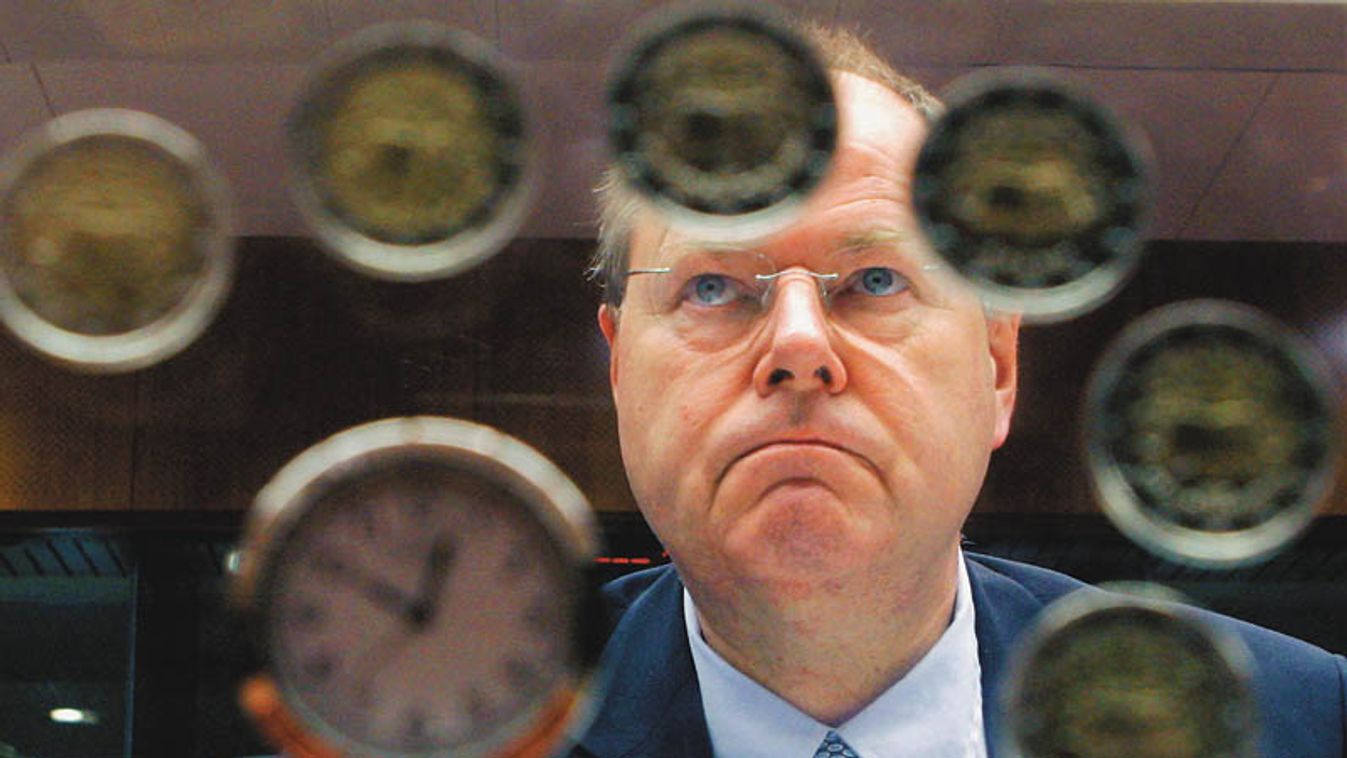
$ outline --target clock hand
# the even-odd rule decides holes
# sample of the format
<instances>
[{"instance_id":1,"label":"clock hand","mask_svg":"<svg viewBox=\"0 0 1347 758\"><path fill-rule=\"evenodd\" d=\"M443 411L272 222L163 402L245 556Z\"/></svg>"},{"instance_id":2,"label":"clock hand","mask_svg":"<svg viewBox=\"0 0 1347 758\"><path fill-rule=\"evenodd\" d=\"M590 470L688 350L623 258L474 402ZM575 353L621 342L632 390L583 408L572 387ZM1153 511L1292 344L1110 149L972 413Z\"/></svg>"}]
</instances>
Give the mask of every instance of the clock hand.
<instances>
[{"instance_id":1,"label":"clock hand","mask_svg":"<svg viewBox=\"0 0 1347 758\"><path fill-rule=\"evenodd\" d=\"M417 601L391 583L369 573L339 557L323 554L316 558L315 567L344 581L359 590L366 599L390 614L399 617L406 618Z\"/></svg>"},{"instance_id":2,"label":"clock hand","mask_svg":"<svg viewBox=\"0 0 1347 758\"><path fill-rule=\"evenodd\" d=\"M430 549L422 575L415 601L408 607L407 618L410 625L419 629L429 625L434 619L439 609L442 590L457 552L456 542L448 535L441 534L436 537Z\"/></svg>"}]
</instances>

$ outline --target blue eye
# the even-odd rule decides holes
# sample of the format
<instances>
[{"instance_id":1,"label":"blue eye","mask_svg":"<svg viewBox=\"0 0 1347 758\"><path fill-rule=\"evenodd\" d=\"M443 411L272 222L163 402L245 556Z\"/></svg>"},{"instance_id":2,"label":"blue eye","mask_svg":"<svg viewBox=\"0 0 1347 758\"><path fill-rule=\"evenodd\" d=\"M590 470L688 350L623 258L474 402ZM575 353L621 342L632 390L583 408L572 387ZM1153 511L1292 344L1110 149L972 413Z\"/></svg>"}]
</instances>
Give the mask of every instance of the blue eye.
<instances>
[{"instance_id":1,"label":"blue eye","mask_svg":"<svg viewBox=\"0 0 1347 758\"><path fill-rule=\"evenodd\" d=\"M856 277L855 286L867 295L876 296L885 296L897 294L907 289L908 285L906 279L891 268L881 267L871 267L860 270Z\"/></svg>"},{"instance_id":2,"label":"blue eye","mask_svg":"<svg viewBox=\"0 0 1347 758\"><path fill-rule=\"evenodd\" d=\"M733 300L735 296L733 284L729 278L720 274L701 274L692 278L688 284L689 294L697 304L711 306L725 305Z\"/></svg>"}]
</instances>

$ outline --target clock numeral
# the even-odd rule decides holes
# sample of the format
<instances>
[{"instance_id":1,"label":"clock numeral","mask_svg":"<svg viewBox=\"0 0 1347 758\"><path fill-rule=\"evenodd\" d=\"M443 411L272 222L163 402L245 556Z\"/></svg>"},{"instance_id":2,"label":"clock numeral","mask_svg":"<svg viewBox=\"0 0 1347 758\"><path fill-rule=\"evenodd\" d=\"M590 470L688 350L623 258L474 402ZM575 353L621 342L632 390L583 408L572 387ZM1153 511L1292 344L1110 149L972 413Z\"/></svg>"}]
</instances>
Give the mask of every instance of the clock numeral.
<instances>
[{"instance_id":1,"label":"clock numeral","mask_svg":"<svg viewBox=\"0 0 1347 758\"><path fill-rule=\"evenodd\" d=\"M301 671L304 681L311 686L321 686L329 680L337 667L336 657L329 653L320 653L306 660L301 665Z\"/></svg>"},{"instance_id":2,"label":"clock numeral","mask_svg":"<svg viewBox=\"0 0 1347 758\"><path fill-rule=\"evenodd\" d=\"M298 628L308 633L327 622L328 614L325 608L312 602L304 602L290 608L285 616L288 624Z\"/></svg>"},{"instance_id":3,"label":"clock numeral","mask_svg":"<svg viewBox=\"0 0 1347 758\"><path fill-rule=\"evenodd\" d=\"M546 597L537 597L524 610L522 619L529 630L536 632L549 635L555 632L560 624L559 614L554 599Z\"/></svg>"},{"instance_id":4,"label":"clock numeral","mask_svg":"<svg viewBox=\"0 0 1347 758\"><path fill-rule=\"evenodd\" d=\"M315 570L328 575L339 577L350 577L354 572L352 566L343 558L326 551L321 551L314 554L312 561L312 565Z\"/></svg>"},{"instance_id":5,"label":"clock numeral","mask_svg":"<svg viewBox=\"0 0 1347 758\"><path fill-rule=\"evenodd\" d=\"M430 496L424 495L410 495L400 501L402 511L408 516L420 524L431 515L432 511L433 502Z\"/></svg>"},{"instance_id":6,"label":"clock numeral","mask_svg":"<svg viewBox=\"0 0 1347 758\"><path fill-rule=\"evenodd\" d=\"M528 690L533 689L542 673L542 668L539 663L513 658L506 661L504 665L505 679L511 688L517 690Z\"/></svg>"},{"instance_id":7,"label":"clock numeral","mask_svg":"<svg viewBox=\"0 0 1347 758\"><path fill-rule=\"evenodd\" d=\"M366 507L357 509L356 514L357 521L362 533L366 539L373 541L377 540L380 529L380 525L374 508Z\"/></svg>"},{"instance_id":8,"label":"clock numeral","mask_svg":"<svg viewBox=\"0 0 1347 758\"><path fill-rule=\"evenodd\" d=\"M516 540L511 543L505 554L501 570L506 573L516 575L529 572L536 563L536 559L529 547L527 540Z\"/></svg>"},{"instance_id":9,"label":"clock numeral","mask_svg":"<svg viewBox=\"0 0 1347 758\"><path fill-rule=\"evenodd\" d=\"M406 719L403 729L403 739L408 746L423 747L428 747L431 739L427 726L427 718L424 713L417 710L411 710L406 715Z\"/></svg>"},{"instance_id":10,"label":"clock numeral","mask_svg":"<svg viewBox=\"0 0 1347 758\"><path fill-rule=\"evenodd\" d=\"M465 709L470 723L477 725L489 723L495 720L496 712L487 698L479 688L471 687L468 692L465 704Z\"/></svg>"}]
</instances>

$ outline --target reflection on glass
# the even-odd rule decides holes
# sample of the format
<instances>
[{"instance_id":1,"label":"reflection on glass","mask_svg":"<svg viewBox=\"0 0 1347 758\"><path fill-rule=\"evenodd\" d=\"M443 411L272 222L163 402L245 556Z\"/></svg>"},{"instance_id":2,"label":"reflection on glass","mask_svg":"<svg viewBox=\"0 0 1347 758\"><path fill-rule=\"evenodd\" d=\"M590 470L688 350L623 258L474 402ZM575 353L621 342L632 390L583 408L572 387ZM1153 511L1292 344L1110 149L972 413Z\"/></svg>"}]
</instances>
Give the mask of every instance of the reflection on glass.
<instances>
[{"instance_id":1,"label":"reflection on glass","mask_svg":"<svg viewBox=\"0 0 1347 758\"><path fill-rule=\"evenodd\" d=\"M1149 548L1170 558L1219 565L1258 559L1281 548L1309 523L1336 466L1336 411L1324 371L1308 345L1264 315L1226 302L1200 301L1162 308L1130 326L1102 359L1090 390L1087 417L1091 472L1108 516L1123 530Z\"/></svg>"},{"instance_id":2,"label":"reflection on glass","mask_svg":"<svg viewBox=\"0 0 1347 758\"><path fill-rule=\"evenodd\" d=\"M922 223L937 252L984 292L992 304L1023 312L1030 320L1055 320L1094 308L1115 291L1135 264L1147 202L1146 171L1142 158L1111 114L1075 89L1041 72L1011 69L984 72L957 83L949 94L949 109L934 126L917 163L914 200Z\"/></svg>"},{"instance_id":3,"label":"reflection on glass","mask_svg":"<svg viewBox=\"0 0 1347 758\"><path fill-rule=\"evenodd\" d=\"M1256 754L1255 707L1247 686L1246 653L1233 640L1218 636L1191 616L1146 603L1114 600L1110 596L1086 590L1068 597L1051 607L1024 647L1019 650L1006 701L1012 754L1025 758L1210 758L1214 756L1249 758Z\"/></svg>"},{"instance_id":4,"label":"reflection on glass","mask_svg":"<svg viewBox=\"0 0 1347 758\"><path fill-rule=\"evenodd\" d=\"M523 102L495 52L468 35L427 23L372 27L335 48L316 68L290 121L290 140L296 166L295 190L302 208L324 242L346 263L382 279L417 280L446 276L485 259L508 240L521 220L532 168Z\"/></svg>"},{"instance_id":5,"label":"reflection on glass","mask_svg":"<svg viewBox=\"0 0 1347 758\"><path fill-rule=\"evenodd\" d=\"M609 82L610 135L617 160L630 182L682 223L708 225L725 233L730 222L746 234L762 230L746 217L756 213L758 222L778 216L817 184L830 159L836 137L835 112L828 78L807 45L769 16L738 8L660 17L646 27Z\"/></svg>"},{"instance_id":6,"label":"reflection on glass","mask_svg":"<svg viewBox=\"0 0 1347 758\"><path fill-rule=\"evenodd\" d=\"M174 354L197 336L220 305L232 270L227 206L220 180L206 163L200 146L182 130L149 114L114 110L92 110L63 115L33 134L9 157L0 178L0 316L11 330L40 352L79 369L102 371L135 369Z\"/></svg>"}]
</instances>

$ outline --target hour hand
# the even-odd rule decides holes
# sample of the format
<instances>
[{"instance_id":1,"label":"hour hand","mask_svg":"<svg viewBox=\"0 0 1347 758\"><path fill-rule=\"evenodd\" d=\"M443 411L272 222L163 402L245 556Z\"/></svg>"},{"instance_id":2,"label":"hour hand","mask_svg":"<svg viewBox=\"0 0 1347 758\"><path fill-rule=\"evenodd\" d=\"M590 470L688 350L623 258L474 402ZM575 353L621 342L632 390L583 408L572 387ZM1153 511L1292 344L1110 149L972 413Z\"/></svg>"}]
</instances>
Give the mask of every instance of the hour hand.
<instances>
[{"instance_id":1,"label":"hour hand","mask_svg":"<svg viewBox=\"0 0 1347 758\"><path fill-rule=\"evenodd\" d=\"M430 623L437 613L444 584L448 576L457 551L456 542L449 535L440 535L435 538L428 555L415 601L408 611L410 621L413 625L422 626Z\"/></svg>"},{"instance_id":2,"label":"hour hand","mask_svg":"<svg viewBox=\"0 0 1347 758\"><path fill-rule=\"evenodd\" d=\"M408 615L416 600L390 582L373 575L339 557L330 555L319 555L315 563L316 568L343 580L358 590L368 601L394 616L403 617Z\"/></svg>"}]
</instances>

